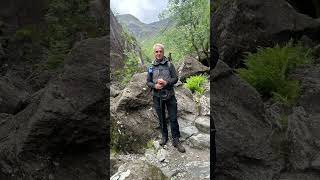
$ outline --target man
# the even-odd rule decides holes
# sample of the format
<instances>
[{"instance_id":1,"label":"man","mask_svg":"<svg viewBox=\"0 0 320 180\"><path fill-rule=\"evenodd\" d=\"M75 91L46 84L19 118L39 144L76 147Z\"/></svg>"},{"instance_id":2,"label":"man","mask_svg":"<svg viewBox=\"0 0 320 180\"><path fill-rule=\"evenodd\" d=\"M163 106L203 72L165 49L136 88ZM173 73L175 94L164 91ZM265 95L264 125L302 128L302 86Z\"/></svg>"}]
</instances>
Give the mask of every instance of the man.
<instances>
[{"instance_id":1,"label":"man","mask_svg":"<svg viewBox=\"0 0 320 180\"><path fill-rule=\"evenodd\" d=\"M153 98L154 106L158 116L161 128L162 134L162 139L160 143L161 146L165 145L168 140L168 133L167 124L165 118L165 107L167 107L168 112L169 116L172 136L173 142L172 141L173 146L177 148L179 152L185 153L185 148L181 144L179 140L180 135L179 126L177 119L177 102L174 91L174 84L178 82L178 77L175 68L172 63L168 61L168 60L164 55L164 46L161 44L155 44L153 47L154 51L155 59L152 65L148 70L147 83L148 87L152 88L153 92Z\"/></svg>"}]
</instances>

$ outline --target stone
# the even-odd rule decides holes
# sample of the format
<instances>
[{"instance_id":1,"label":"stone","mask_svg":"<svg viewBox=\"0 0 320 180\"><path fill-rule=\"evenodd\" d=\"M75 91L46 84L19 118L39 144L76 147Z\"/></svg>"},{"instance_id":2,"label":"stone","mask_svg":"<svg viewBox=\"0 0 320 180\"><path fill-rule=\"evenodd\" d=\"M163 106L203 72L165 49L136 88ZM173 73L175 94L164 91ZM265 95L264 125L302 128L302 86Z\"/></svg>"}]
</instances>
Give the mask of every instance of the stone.
<instances>
[{"instance_id":1,"label":"stone","mask_svg":"<svg viewBox=\"0 0 320 180\"><path fill-rule=\"evenodd\" d=\"M163 149L160 149L157 153L157 158L159 162L163 162L166 158L166 157L168 154L167 150Z\"/></svg>"},{"instance_id":2,"label":"stone","mask_svg":"<svg viewBox=\"0 0 320 180\"><path fill-rule=\"evenodd\" d=\"M210 134L210 117L208 116L199 116L195 121L195 125L200 132Z\"/></svg>"},{"instance_id":3,"label":"stone","mask_svg":"<svg viewBox=\"0 0 320 180\"><path fill-rule=\"evenodd\" d=\"M210 135L208 134L199 134L194 136L193 136L188 139L188 143L189 142L191 147L195 148L200 149L210 148Z\"/></svg>"},{"instance_id":4,"label":"stone","mask_svg":"<svg viewBox=\"0 0 320 180\"><path fill-rule=\"evenodd\" d=\"M208 73L209 72L209 68L201 64L198 60L193 57L189 56L190 57L186 57L183 62L180 66L178 70L178 74L179 74L180 81L185 82L188 77L196 75Z\"/></svg>"},{"instance_id":5,"label":"stone","mask_svg":"<svg viewBox=\"0 0 320 180\"><path fill-rule=\"evenodd\" d=\"M181 138L184 139L186 139L192 136L193 135L197 134L199 131L195 126L186 126L188 127L184 127L180 129Z\"/></svg>"}]
</instances>

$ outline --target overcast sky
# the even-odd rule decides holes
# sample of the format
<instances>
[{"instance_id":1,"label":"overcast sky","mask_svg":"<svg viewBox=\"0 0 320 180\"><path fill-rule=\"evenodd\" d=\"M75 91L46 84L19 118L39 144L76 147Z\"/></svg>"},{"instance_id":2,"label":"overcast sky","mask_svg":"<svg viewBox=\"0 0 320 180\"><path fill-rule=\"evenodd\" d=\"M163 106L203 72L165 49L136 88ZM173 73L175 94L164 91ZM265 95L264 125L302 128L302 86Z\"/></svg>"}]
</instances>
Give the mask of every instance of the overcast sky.
<instances>
[{"instance_id":1,"label":"overcast sky","mask_svg":"<svg viewBox=\"0 0 320 180\"><path fill-rule=\"evenodd\" d=\"M167 6L168 0L161 0L157 1L151 0L111 0L110 4L111 8L114 13L123 14L131 14L138 18L141 21L148 24L159 20L158 17L159 13L163 11Z\"/></svg>"}]
</instances>

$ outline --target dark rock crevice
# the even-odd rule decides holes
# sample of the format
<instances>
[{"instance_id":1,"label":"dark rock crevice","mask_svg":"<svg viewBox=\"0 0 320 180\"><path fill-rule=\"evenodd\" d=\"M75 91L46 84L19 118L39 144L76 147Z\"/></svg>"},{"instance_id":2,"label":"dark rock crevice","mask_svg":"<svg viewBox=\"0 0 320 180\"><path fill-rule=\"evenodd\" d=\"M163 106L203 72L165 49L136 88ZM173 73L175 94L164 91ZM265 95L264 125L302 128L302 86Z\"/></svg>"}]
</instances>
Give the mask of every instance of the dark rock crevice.
<instances>
[{"instance_id":1,"label":"dark rock crevice","mask_svg":"<svg viewBox=\"0 0 320 180\"><path fill-rule=\"evenodd\" d=\"M303 0L305 1L297 0L287 0L289 4L290 4L299 12L303 14L305 14L313 18L319 18L320 16L320 2L317 0Z\"/></svg>"}]
</instances>

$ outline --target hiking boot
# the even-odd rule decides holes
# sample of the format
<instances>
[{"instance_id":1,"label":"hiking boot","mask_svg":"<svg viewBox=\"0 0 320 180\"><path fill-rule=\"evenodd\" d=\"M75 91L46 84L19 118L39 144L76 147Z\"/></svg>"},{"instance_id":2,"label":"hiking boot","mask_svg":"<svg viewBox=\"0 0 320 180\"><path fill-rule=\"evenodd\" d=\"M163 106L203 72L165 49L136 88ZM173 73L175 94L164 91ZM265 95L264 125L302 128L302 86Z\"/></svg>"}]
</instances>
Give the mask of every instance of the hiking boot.
<instances>
[{"instance_id":1,"label":"hiking boot","mask_svg":"<svg viewBox=\"0 0 320 180\"><path fill-rule=\"evenodd\" d=\"M182 145L178 138L174 138L176 139L173 139L173 145L176 149L177 148L178 151L182 153L185 153L186 151L184 147Z\"/></svg>"},{"instance_id":2,"label":"hiking boot","mask_svg":"<svg viewBox=\"0 0 320 180\"><path fill-rule=\"evenodd\" d=\"M162 138L159 144L162 146L163 146L167 143L168 139L167 137L162 137Z\"/></svg>"}]
</instances>

